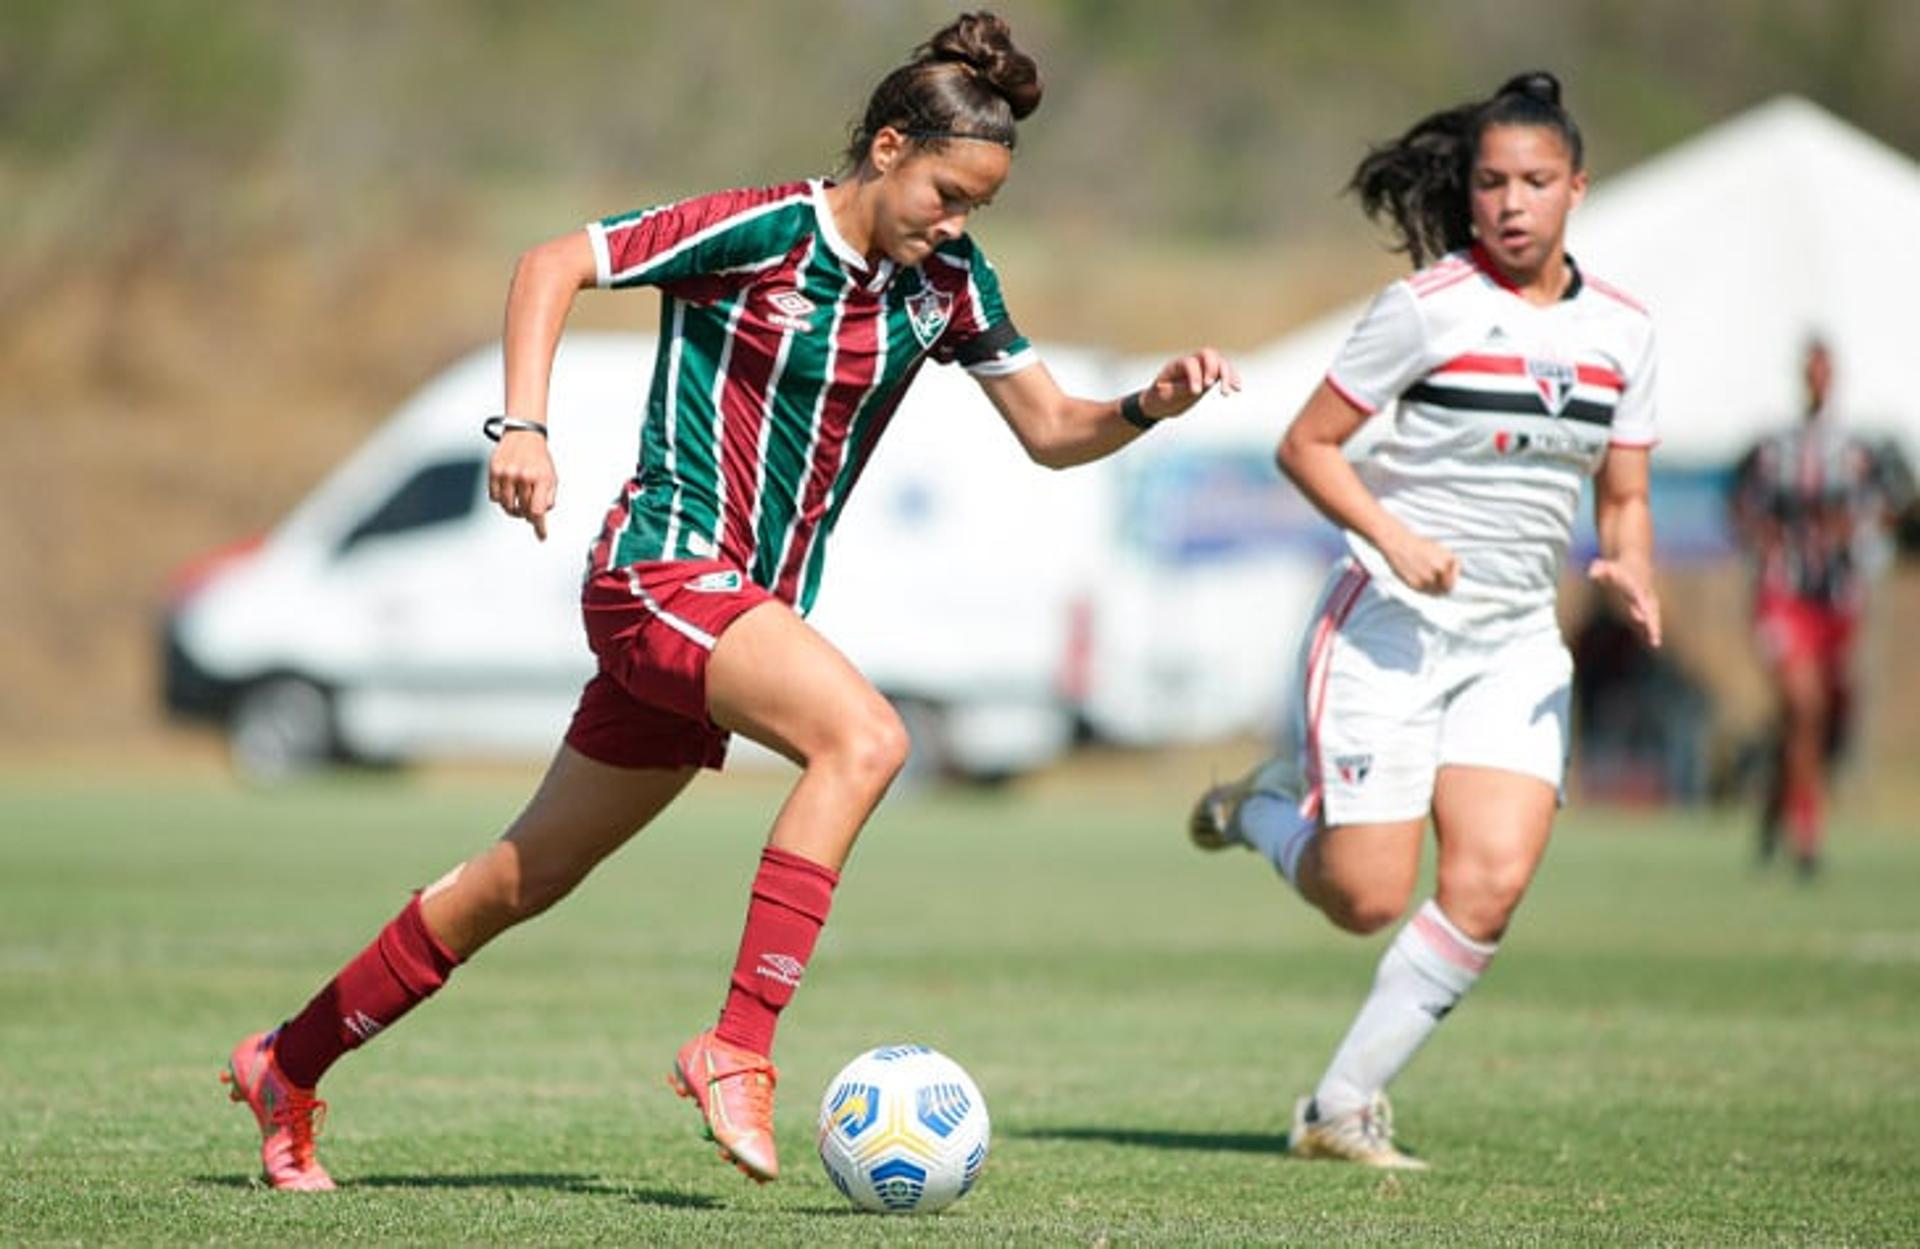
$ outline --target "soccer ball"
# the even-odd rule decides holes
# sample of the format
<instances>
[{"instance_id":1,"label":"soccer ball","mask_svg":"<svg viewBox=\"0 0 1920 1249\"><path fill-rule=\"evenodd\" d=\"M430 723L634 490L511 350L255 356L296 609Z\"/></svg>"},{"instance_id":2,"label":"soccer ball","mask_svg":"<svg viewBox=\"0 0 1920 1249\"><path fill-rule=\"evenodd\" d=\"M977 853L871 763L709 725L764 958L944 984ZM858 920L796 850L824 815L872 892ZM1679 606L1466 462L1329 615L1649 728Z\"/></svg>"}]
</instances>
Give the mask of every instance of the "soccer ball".
<instances>
[{"instance_id":1,"label":"soccer ball","mask_svg":"<svg viewBox=\"0 0 1920 1249\"><path fill-rule=\"evenodd\" d=\"M990 1131L988 1112L978 1088L958 1063L921 1045L895 1045L873 1049L853 1059L828 1084L820 1107L818 1134L819 1153L832 1182L857 1208L880 1213L927 1213L943 1209L973 1188L988 1154Z\"/></svg>"}]
</instances>

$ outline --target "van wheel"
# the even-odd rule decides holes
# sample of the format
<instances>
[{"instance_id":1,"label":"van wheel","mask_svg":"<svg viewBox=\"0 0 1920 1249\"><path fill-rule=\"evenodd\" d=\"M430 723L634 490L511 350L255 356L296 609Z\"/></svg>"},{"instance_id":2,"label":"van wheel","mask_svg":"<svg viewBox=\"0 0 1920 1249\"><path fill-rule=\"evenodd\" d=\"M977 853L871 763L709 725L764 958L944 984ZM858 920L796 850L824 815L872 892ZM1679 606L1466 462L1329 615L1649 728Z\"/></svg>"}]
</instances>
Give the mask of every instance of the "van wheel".
<instances>
[{"instance_id":1,"label":"van wheel","mask_svg":"<svg viewBox=\"0 0 1920 1249\"><path fill-rule=\"evenodd\" d=\"M229 749L232 766L243 779L257 784L276 784L315 771L335 756L332 708L328 694L310 681L294 677L275 677L250 685L236 701L229 722Z\"/></svg>"}]
</instances>

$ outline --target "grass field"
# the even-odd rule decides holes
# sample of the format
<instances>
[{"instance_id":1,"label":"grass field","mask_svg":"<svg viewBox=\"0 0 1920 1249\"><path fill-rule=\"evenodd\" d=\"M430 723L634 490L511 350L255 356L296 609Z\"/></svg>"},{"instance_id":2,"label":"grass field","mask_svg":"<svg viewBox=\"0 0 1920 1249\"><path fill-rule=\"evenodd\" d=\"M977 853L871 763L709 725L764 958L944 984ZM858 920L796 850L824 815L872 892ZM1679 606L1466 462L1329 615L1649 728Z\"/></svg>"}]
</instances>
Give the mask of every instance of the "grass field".
<instances>
[{"instance_id":1,"label":"grass field","mask_svg":"<svg viewBox=\"0 0 1920 1249\"><path fill-rule=\"evenodd\" d=\"M525 777L345 780L257 796L189 780L151 787L0 778L0 1241L27 1242L962 1244L1824 1244L1920 1242L1920 837L1843 823L1829 875L1811 890L1751 870L1740 817L1570 812L1501 961L1396 1087L1402 1133L1437 1169L1399 1178L1282 1158L1287 1106L1314 1079L1363 992L1382 942L1339 937L1247 856L1201 857L1179 842L1185 794L1170 784L1049 785L1023 795L901 795L870 827L781 1040L783 1181L758 1190L719 1162L660 1078L674 1047L718 1008L760 832L781 791L766 780L708 782L555 912L483 953L440 998L331 1074L322 1154L343 1187L331 1196L276 1194L255 1183L257 1135L214 1078L233 1040L290 1012L422 884L478 844L517 807ZM968 1065L992 1107L995 1147L979 1190L941 1217L898 1222L850 1213L811 1157L813 1115L825 1079L855 1051L896 1038L933 1043Z\"/></svg>"}]
</instances>

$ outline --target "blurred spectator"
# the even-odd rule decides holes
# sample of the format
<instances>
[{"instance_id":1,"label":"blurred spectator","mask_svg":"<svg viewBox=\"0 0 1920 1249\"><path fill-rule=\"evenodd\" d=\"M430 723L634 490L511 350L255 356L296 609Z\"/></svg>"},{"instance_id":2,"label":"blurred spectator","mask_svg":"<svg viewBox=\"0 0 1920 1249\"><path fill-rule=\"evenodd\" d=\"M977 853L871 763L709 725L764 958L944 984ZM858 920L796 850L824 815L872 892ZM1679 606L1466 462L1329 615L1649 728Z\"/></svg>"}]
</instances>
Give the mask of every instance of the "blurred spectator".
<instances>
[{"instance_id":1,"label":"blurred spectator","mask_svg":"<svg viewBox=\"0 0 1920 1249\"><path fill-rule=\"evenodd\" d=\"M1810 340L1804 357L1805 415L1798 427L1763 438L1743 457L1736 471L1732 500L1733 528L1754 565L1754 636L1777 696L1778 718L1759 831L1759 853L1763 863L1775 857L1785 833L1803 879L1816 872L1822 850L1827 772L1847 740L1853 703L1850 664L1869 577L1890 557L1893 525L1913 499L1913 477L1894 443L1872 443L1842 429L1827 407L1834 366L1826 343Z\"/></svg>"},{"instance_id":2,"label":"blurred spectator","mask_svg":"<svg viewBox=\"0 0 1920 1249\"><path fill-rule=\"evenodd\" d=\"M1711 702L1702 686L1664 649L1647 648L1611 596L1596 594L1569 644L1575 663L1574 705L1578 771L1584 796L1597 799L1638 802L1698 801L1706 789L1705 747Z\"/></svg>"}]
</instances>

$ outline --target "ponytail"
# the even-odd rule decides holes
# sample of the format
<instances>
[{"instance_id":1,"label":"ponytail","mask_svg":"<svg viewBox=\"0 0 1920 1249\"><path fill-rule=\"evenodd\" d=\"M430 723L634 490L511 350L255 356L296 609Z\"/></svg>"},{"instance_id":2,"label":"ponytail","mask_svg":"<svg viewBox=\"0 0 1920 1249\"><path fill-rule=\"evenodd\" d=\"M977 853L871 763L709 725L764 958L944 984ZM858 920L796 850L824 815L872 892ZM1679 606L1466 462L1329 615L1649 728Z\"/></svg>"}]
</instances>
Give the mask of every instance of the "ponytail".
<instances>
[{"instance_id":1,"label":"ponytail","mask_svg":"<svg viewBox=\"0 0 1920 1249\"><path fill-rule=\"evenodd\" d=\"M1371 148L1344 189L1358 195L1363 210L1370 219L1388 218L1400 241L1394 249L1408 253L1416 269L1449 252L1469 246L1473 238L1468 180L1483 132L1493 125L1545 126L1560 134L1576 171L1583 167L1583 141L1577 125L1562 105L1559 79L1547 71L1533 71L1510 78L1492 96L1429 115L1392 142Z\"/></svg>"},{"instance_id":2,"label":"ponytail","mask_svg":"<svg viewBox=\"0 0 1920 1249\"><path fill-rule=\"evenodd\" d=\"M845 158L853 168L866 159L874 137L882 128L892 127L920 145L937 146L958 138L992 142L1013 150L1017 139L1015 123L1031 114L1040 103L1044 87L1035 61L1014 45L1008 23L988 11L965 13L920 45L909 62L893 70L873 91L862 119L852 127Z\"/></svg>"}]
</instances>

